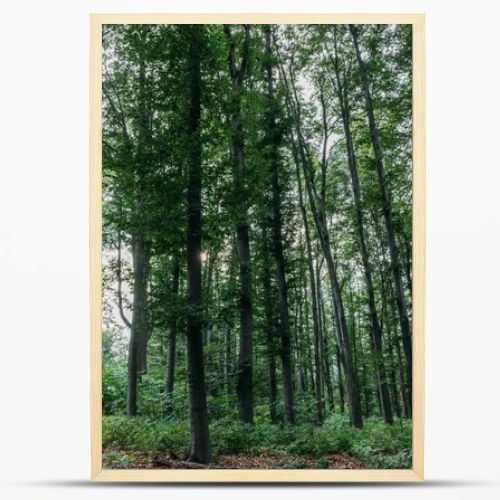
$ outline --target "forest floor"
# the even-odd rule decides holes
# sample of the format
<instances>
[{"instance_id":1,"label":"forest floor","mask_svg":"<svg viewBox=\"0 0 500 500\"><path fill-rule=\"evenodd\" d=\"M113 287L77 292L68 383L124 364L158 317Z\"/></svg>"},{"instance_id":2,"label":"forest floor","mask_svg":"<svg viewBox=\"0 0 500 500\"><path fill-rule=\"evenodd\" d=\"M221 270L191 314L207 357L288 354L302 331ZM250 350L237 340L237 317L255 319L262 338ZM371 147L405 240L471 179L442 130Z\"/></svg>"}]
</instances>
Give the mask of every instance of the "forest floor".
<instances>
[{"instance_id":1,"label":"forest floor","mask_svg":"<svg viewBox=\"0 0 500 500\"><path fill-rule=\"evenodd\" d=\"M363 429L352 428L347 415L332 414L326 418L323 426L316 426L312 423L300 423L294 426L282 426L265 422L265 415L253 427L237 422L237 417L214 419L210 426L210 442L214 459L208 468L231 469L398 469L411 467L412 457L412 430L411 421L403 421L390 426L385 424L377 417L366 418ZM207 467L186 462L186 451L189 446L189 420L168 420L145 417L103 416L103 464L106 469L174 469Z\"/></svg>"},{"instance_id":2,"label":"forest floor","mask_svg":"<svg viewBox=\"0 0 500 500\"><path fill-rule=\"evenodd\" d=\"M330 455L317 459L299 455L278 454L264 453L258 454L254 453L246 454L223 454L216 456L213 463L209 465L205 465L188 462L171 453L159 452L145 452L131 451L109 448L103 451L103 468L108 469L366 469L366 465L345 453L339 453Z\"/></svg>"}]
</instances>

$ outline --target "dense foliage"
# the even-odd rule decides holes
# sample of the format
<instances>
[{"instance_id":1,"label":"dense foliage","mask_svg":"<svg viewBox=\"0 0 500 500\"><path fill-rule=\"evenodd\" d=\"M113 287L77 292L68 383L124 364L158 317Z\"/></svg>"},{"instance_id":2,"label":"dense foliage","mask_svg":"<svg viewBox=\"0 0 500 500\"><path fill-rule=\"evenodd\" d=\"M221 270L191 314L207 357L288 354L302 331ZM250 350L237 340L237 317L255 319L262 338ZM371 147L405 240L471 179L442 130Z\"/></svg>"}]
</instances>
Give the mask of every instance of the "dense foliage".
<instances>
[{"instance_id":1,"label":"dense foliage","mask_svg":"<svg viewBox=\"0 0 500 500\"><path fill-rule=\"evenodd\" d=\"M229 416L216 420L210 426L211 443L215 455L233 454L238 455L247 454L261 456L273 455L279 458L284 465L296 457L300 457L295 468L305 459L313 459L316 468L325 468L325 458L333 454L346 453L360 461L368 468L411 468L411 425L407 421L400 425L386 426L379 418L369 416L362 430L352 428L346 416L334 414L327 418L323 426L319 427L305 423L291 427L286 427L270 424L267 418L261 418L255 428L249 429L248 425L238 423L236 418ZM139 417L133 420L122 416L104 417L103 424L103 443L106 450L106 460L111 466L126 465L135 459L134 451L167 453L173 456L183 457L189 444L189 425L186 420L169 422L147 417Z\"/></svg>"},{"instance_id":2,"label":"dense foliage","mask_svg":"<svg viewBox=\"0 0 500 500\"><path fill-rule=\"evenodd\" d=\"M328 467L331 454L344 453L370 468L411 467L411 406L412 390L411 315L412 277L411 25L107 25L103 31L103 439L108 464L126 466L133 451L168 453L206 464L223 454L280 455L280 466L300 467L286 457L301 456L316 460L313 466Z\"/></svg>"}]
</instances>

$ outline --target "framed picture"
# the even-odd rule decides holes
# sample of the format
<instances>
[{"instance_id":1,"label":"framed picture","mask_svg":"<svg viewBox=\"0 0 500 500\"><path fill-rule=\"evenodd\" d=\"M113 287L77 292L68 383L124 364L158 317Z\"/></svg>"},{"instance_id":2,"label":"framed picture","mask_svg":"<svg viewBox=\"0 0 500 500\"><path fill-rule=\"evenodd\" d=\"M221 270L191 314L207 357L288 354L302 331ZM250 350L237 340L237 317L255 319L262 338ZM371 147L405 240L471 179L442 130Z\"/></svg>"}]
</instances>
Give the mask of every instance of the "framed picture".
<instances>
[{"instance_id":1,"label":"framed picture","mask_svg":"<svg viewBox=\"0 0 500 500\"><path fill-rule=\"evenodd\" d=\"M98 481L259 482L423 481L424 393L425 204L425 95L424 14L91 14L90 23L90 245L92 479Z\"/></svg>"}]
</instances>

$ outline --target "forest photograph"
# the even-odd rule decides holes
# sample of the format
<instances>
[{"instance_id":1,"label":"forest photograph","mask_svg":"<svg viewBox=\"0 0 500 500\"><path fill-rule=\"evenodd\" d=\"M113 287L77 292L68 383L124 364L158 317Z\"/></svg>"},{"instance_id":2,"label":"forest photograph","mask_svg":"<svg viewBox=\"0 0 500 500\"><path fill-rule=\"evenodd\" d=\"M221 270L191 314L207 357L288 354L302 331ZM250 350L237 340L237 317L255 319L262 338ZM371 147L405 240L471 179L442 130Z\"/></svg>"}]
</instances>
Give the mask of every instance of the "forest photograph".
<instances>
[{"instance_id":1,"label":"forest photograph","mask_svg":"<svg viewBox=\"0 0 500 500\"><path fill-rule=\"evenodd\" d=\"M108 469L412 469L413 167L412 24L102 24L102 468Z\"/></svg>"}]
</instances>

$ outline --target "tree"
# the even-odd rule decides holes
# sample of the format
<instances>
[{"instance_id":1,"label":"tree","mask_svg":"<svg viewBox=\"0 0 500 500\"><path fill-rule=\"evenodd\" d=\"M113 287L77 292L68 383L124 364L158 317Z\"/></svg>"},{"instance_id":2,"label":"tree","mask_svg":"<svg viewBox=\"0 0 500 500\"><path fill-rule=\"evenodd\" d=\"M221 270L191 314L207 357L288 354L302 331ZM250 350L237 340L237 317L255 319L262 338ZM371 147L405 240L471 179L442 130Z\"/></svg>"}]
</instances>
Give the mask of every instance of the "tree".
<instances>
[{"instance_id":1,"label":"tree","mask_svg":"<svg viewBox=\"0 0 500 500\"><path fill-rule=\"evenodd\" d=\"M249 25L244 26L245 34L242 51L241 64L237 67L236 56L236 46L229 25L224 25L224 31L228 40L229 49L228 62L233 94L232 96L230 120L232 133L232 148L234 185L236 220L236 244L239 261L240 277L240 349L238 361L238 382L237 386L239 415L242 422L253 424L252 354L253 348L253 316L251 263L249 234L246 178L247 174L247 169L244 156L244 146L243 129L241 113L241 101L244 81L248 67L249 49Z\"/></svg>"},{"instance_id":2,"label":"tree","mask_svg":"<svg viewBox=\"0 0 500 500\"><path fill-rule=\"evenodd\" d=\"M285 260L282 239L281 189L279 177L279 148L281 140L281 136L277 123L277 105L274 94L273 71L273 55L271 41L271 27L268 25L264 28L265 34L268 113L266 134L267 138L268 158L271 176L272 194L272 218L274 259L275 257L278 290L280 323L281 353L283 372L284 418L286 424L294 424L292 371L291 356L291 339L288 314L288 293L285 272Z\"/></svg>"},{"instance_id":3,"label":"tree","mask_svg":"<svg viewBox=\"0 0 500 500\"><path fill-rule=\"evenodd\" d=\"M187 129L189 149L189 173L187 207L188 215L186 242L187 240L187 346L191 435L189 455L189 460L208 464L211 458L208 423L206 396L202 332L201 248L202 230L202 149L200 124L201 114L201 55L203 48L203 28L199 25L188 25L187 30L189 62L187 83L189 90L187 121Z\"/></svg>"},{"instance_id":4,"label":"tree","mask_svg":"<svg viewBox=\"0 0 500 500\"><path fill-rule=\"evenodd\" d=\"M351 128L350 119L350 112L347 91L347 82L342 80L340 74L340 57L337 38L337 31L334 27L334 56L332 63L334 71L334 86L339 103L347 151L347 155L354 201L355 220L357 229L359 248L362 260L364 274L366 285L371 326L372 339L378 388L381 405L382 415L386 423L393 424L393 418L386 372L383 357L382 334L377 312L370 260L365 234L360 182L358 173L357 162Z\"/></svg>"},{"instance_id":5,"label":"tree","mask_svg":"<svg viewBox=\"0 0 500 500\"><path fill-rule=\"evenodd\" d=\"M215 449L242 451L247 446L262 450L280 445L315 455L316 444L295 440L311 425L323 426L320 435L333 433L330 423L335 415L335 432L344 432L346 426L367 427L367 433L345 432L354 449L367 449L359 443L376 424L378 431L411 440L411 311L412 254L411 167L411 26L381 25L169 25L110 25L103 28L103 410L106 426L102 436L114 436L113 425L131 426L131 440L154 440L158 449L169 453L169 463L198 469L212 460L210 436ZM410 460L407 443L401 453L391 455L391 467ZM402 425L388 427L396 414ZM158 425L153 437L146 426ZM372 416L383 417L385 424L373 421Z\"/></svg>"},{"instance_id":6,"label":"tree","mask_svg":"<svg viewBox=\"0 0 500 500\"><path fill-rule=\"evenodd\" d=\"M332 298L335 310L334 314L336 326L337 341L340 349L340 355L344 369L347 387L349 408L352 424L356 427L362 427L362 419L358 388L355 374L352 354L345 316L344 308L336 266L331 246L329 233L326 223L326 217L324 212L320 212L317 205L317 197L311 170L310 155L307 151L307 146L302 132L300 106L294 80L293 65L290 69L291 83L291 99L293 103L291 107L294 117L297 146L301 163L310 206L318 236L325 259L331 284Z\"/></svg>"},{"instance_id":7,"label":"tree","mask_svg":"<svg viewBox=\"0 0 500 500\"><path fill-rule=\"evenodd\" d=\"M166 401L165 402L165 416L170 417L172 410L172 401L174 386L175 367L177 342L178 318L177 311L173 310L170 315L170 328L167 349L167 362L165 390ZM177 299L179 288L180 266L179 257L176 253L173 258L172 281L171 288L172 298L173 302Z\"/></svg>"},{"instance_id":8,"label":"tree","mask_svg":"<svg viewBox=\"0 0 500 500\"><path fill-rule=\"evenodd\" d=\"M399 249L397 245L393 220L390 191L386 178L382 152L379 140L379 134L375 118L370 88L366 71L360 48L357 28L353 25L349 25L354 45L360 73L370 134L374 157L374 161L377 172L382 200L382 206L390 253L396 299L407 367L407 377L410 387L412 383L412 363L411 328L404 294Z\"/></svg>"}]
</instances>

